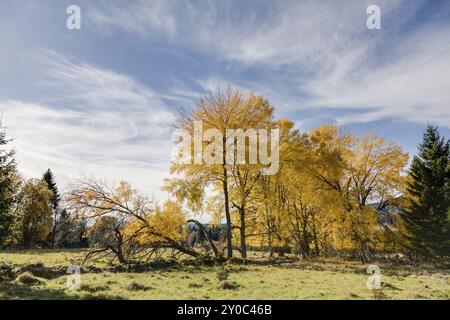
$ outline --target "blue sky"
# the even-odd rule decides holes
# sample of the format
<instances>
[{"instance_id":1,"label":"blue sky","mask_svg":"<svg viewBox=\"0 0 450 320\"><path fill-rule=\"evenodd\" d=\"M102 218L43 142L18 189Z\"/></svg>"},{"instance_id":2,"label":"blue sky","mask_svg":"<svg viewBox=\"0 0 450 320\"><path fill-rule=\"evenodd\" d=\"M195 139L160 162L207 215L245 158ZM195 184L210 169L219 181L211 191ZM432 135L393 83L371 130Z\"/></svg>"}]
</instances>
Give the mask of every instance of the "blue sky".
<instances>
[{"instance_id":1,"label":"blue sky","mask_svg":"<svg viewBox=\"0 0 450 320\"><path fill-rule=\"evenodd\" d=\"M0 8L0 113L17 150L20 169L26 177L39 177L46 168L51 167L63 188L82 173L117 181L124 179L159 200L167 197L160 189L163 179L168 176L171 147L170 136L176 110L180 108L191 109L201 93L228 85L264 94L275 107L277 116L295 120L298 128L305 131L324 123L336 123L353 132L376 131L387 139L396 141L409 153L414 153L427 122L439 125L443 134L450 138L450 1L391 0L387 1L290 1L181 1L160 0L138 1L27 1L1 0ZM73 3L81 7L81 30L68 30L66 8ZM368 30L366 9L371 3L381 7L381 30Z\"/></svg>"}]
</instances>

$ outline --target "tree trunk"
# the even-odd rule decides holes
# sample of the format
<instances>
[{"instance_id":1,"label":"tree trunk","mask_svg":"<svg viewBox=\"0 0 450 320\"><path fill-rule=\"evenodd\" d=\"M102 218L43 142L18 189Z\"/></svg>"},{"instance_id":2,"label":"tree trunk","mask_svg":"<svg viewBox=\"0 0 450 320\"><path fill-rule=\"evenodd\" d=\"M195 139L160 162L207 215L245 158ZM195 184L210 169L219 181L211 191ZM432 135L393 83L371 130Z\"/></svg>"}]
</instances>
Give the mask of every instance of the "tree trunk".
<instances>
[{"instance_id":1,"label":"tree trunk","mask_svg":"<svg viewBox=\"0 0 450 320\"><path fill-rule=\"evenodd\" d=\"M302 250L302 254L303 258L306 258L310 256L310 243L308 235L307 225L307 221L306 217L303 217L303 223L301 227L302 229L302 245L303 249Z\"/></svg>"},{"instance_id":2,"label":"tree trunk","mask_svg":"<svg viewBox=\"0 0 450 320\"><path fill-rule=\"evenodd\" d=\"M232 258L233 254L232 241L232 232L231 217L229 205L229 201L228 182L228 175L226 167L224 165L223 170L224 174L223 187L225 206L225 211L227 230L227 256L228 258Z\"/></svg>"},{"instance_id":3,"label":"tree trunk","mask_svg":"<svg viewBox=\"0 0 450 320\"><path fill-rule=\"evenodd\" d=\"M125 259L122 248L123 242L123 237L119 228L120 227L115 226L114 228L116 235L117 241L117 245L116 254L118 259L121 264L128 264L128 261Z\"/></svg>"},{"instance_id":4,"label":"tree trunk","mask_svg":"<svg viewBox=\"0 0 450 320\"><path fill-rule=\"evenodd\" d=\"M246 235L245 214L245 209L243 204L242 207L239 208L240 216L240 231L241 251L241 257L243 258L247 258L246 238L245 233Z\"/></svg>"},{"instance_id":5,"label":"tree trunk","mask_svg":"<svg viewBox=\"0 0 450 320\"><path fill-rule=\"evenodd\" d=\"M315 253L316 256L319 256L320 253L319 244L317 233L316 225L315 221L315 217L313 214L312 219L312 230L313 238Z\"/></svg>"},{"instance_id":6,"label":"tree trunk","mask_svg":"<svg viewBox=\"0 0 450 320\"><path fill-rule=\"evenodd\" d=\"M302 248L303 246L302 254L303 258L306 258L310 256L310 245L309 240L307 236L306 231L303 231L303 243Z\"/></svg>"},{"instance_id":7,"label":"tree trunk","mask_svg":"<svg viewBox=\"0 0 450 320\"><path fill-rule=\"evenodd\" d=\"M314 234L314 241L315 255L318 256L320 255L320 251L318 241L317 236L318 235Z\"/></svg>"},{"instance_id":8,"label":"tree trunk","mask_svg":"<svg viewBox=\"0 0 450 320\"><path fill-rule=\"evenodd\" d=\"M359 247L359 253L361 261L361 262L366 263L370 262L371 258L370 249L366 241L362 240L360 240Z\"/></svg>"},{"instance_id":9,"label":"tree trunk","mask_svg":"<svg viewBox=\"0 0 450 320\"><path fill-rule=\"evenodd\" d=\"M55 247L56 233L57 229L58 225L57 227L58 220L57 222L58 209L54 209L53 220L52 232L51 237L51 248L54 249Z\"/></svg>"},{"instance_id":10,"label":"tree trunk","mask_svg":"<svg viewBox=\"0 0 450 320\"><path fill-rule=\"evenodd\" d=\"M272 235L270 230L268 233L268 239L269 253L269 257L273 257L274 252L272 242Z\"/></svg>"},{"instance_id":11,"label":"tree trunk","mask_svg":"<svg viewBox=\"0 0 450 320\"><path fill-rule=\"evenodd\" d=\"M195 224L199 227L200 231L204 233L205 236L208 241L211 248L216 258L220 257L219 256L219 253L217 248L213 241L209 235L207 230L205 228L199 221L192 219L191 219L186 222L190 223L190 222Z\"/></svg>"}]
</instances>

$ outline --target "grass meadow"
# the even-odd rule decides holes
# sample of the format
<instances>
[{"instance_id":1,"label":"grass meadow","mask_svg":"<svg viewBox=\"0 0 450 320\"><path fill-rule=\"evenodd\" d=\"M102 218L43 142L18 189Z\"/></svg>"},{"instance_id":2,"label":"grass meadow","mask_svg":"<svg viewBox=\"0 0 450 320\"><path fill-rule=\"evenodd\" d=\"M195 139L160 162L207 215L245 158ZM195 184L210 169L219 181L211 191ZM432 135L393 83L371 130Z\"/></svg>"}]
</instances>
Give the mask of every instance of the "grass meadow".
<instances>
[{"instance_id":1,"label":"grass meadow","mask_svg":"<svg viewBox=\"0 0 450 320\"><path fill-rule=\"evenodd\" d=\"M141 272L121 270L105 262L100 261L83 268L79 290L68 288L66 284L68 276L66 270L71 261L80 261L86 252L78 250L52 251L39 251L0 252L0 261L10 261L19 276L16 280L0 283L0 299L363 299L450 299L450 270L430 265L411 266L380 262L382 286L380 290L369 290L367 286L367 265L356 262L335 259L303 260L285 259L270 260L266 257L254 253L250 264L233 264L226 267L229 273L226 281L220 280L219 274L224 270L224 266L210 266L186 263L169 266L156 266ZM33 281L21 281L20 273L26 273Z\"/></svg>"}]
</instances>

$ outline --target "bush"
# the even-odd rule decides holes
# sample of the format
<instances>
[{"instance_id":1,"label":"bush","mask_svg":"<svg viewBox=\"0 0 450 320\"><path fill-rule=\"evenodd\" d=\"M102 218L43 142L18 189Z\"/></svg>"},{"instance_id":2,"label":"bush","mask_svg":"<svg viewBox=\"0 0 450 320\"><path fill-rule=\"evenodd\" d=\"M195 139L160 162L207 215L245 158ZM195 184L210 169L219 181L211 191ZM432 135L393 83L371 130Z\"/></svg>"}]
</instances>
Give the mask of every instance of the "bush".
<instances>
[{"instance_id":1,"label":"bush","mask_svg":"<svg viewBox=\"0 0 450 320\"><path fill-rule=\"evenodd\" d=\"M231 271L227 268L222 268L217 271L217 277L219 281L224 281L228 279L230 272Z\"/></svg>"},{"instance_id":2,"label":"bush","mask_svg":"<svg viewBox=\"0 0 450 320\"><path fill-rule=\"evenodd\" d=\"M38 278L34 276L29 272L24 272L17 277L16 282L25 285L38 285L43 283L43 281Z\"/></svg>"},{"instance_id":3,"label":"bush","mask_svg":"<svg viewBox=\"0 0 450 320\"><path fill-rule=\"evenodd\" d=\"M384 293L382 289L374 289L373 291L372 289L373 299L376 300L382 300L386 299L386 295Z\"/></svg>"},{"instance_id":4,"label":"bush","mask_svg":"<svg viewBox=\"0 0 450 320\"><path fill-rule=\"evenodd\" d=\"M127 288L127 290L132 291L146 291L150 289L150 287L148 287L140 283L134 281L132 282L131 282Z\"/></svg>"},{"instance_id":5,"label":"bush","mask_svg":"<svg viewBox=\"0 0 450 320\"><path fill-rule=\"evenodd\" d=\"M81 284L80 288L82 291L86 291L91 293L95 293L101 291L106 291L110 290L110 287L107 285L96 285L98 286L86 284Z\"/></svg>"},{"instance_id":6,"label":"bush","mask_svg":"<svg viewBox=\"0 0 450 320\"><path fill-rule=\"evenodd\" d=\"M38 263L28 265L24 267L20 268L20 273L28 272L32 274L33 276L41 278L48 279L47 280L56 278L65 274L66 274L66 269L62 267L46 267L42 262L38 262Z\"/></svg>"},{"instance_id":7,"label":"bush","mask_svg":"<svg viewBox=\"0 0 450 320\"><path fill-rule=\"evenodd\" d=\"M203 265L208 266L214 266L217 262L218 260L216 258L209 256L200 256L202 257L198 258L198 262Z\"/></svg>"},{"instance_id":8,"label":"bush","mask_svg":"<svg viewBox=\"0 0 450 320\"><path fill-rule=\"evenodd\" d=\"M170 259L156 258L156 259L150 262L149 265L151 268L156 269L164 269L176 266L178 265L178 261L174 259Z\"/></svg>"},{"instance_id":9,"label":"bush","mask_svg":"<svg viewBox=\"0 0 450 320\"><path fill-rule=\"evenodd\" d=\"M0 283L3 282L12 281L16 276L13 266L10 262L6 261L2 261L4 262L0 262Z\"/></svg>"},{"instance_id":10,"label":"bush","mask_svg":"<svg viewBox=\"0 0 450 320\"><path fill-rule=\"evenodd\" d=\"M240 286L236 282L232 281L223 281L218 285L218 289L233 290L235 290L239 288Z\"/></svg>"}]
</instances>

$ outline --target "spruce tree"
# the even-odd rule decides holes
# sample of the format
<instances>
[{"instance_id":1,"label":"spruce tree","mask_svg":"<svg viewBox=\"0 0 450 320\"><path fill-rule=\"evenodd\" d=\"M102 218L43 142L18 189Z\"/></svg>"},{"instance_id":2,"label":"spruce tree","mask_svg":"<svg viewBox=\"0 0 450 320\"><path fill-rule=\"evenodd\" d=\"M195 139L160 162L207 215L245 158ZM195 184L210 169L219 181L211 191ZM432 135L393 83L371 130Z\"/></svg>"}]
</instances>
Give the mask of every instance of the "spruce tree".
<instances>
[{"instance_id":1,"label":"spruce tree","mask_svg":"<svg viewBox=\"0 0 450 320\"><path fill-rule=\"evenodd\" d=\"M15 155L15 151L6 149L9 141L6 136L5 130L1 128L1 122L0 124L0 247L4 246L11 237L13 233L16 220L12 209L15 201L15 197L18 189L18 176L16 168Z\"/></svg>"},{"instance_id":2,"label":"spruce tree","mask_svg":"<svg viewBox=\"0 0 450 320\"><path fill-rule=\"evenodd\" d=\"M410 170L410 180L407 187L409 207L401 214L405 226L408 231L411 248L414 252L428 257L445 256L449 255L450 241L449 215L450 201L450 147L449 142L441 138L437 127L428 125L423 137L423 142L419 145L418 154L414 157Z\"/></svg>"},{"instance_id":3,"label":"spruce tree","mask_svg":"<svg viewBox=\"0 0 450 320\"><path fill-rule=\"evenodd\" d=\"M42 180L46 182L48 189L53 193L50 200L52 208L53 216L53 223L52 230L50 234L50 243L52 248L56 247L55 246L56 235L59 223L59 207L60 197L59 193L54 176L51 170L47 169L43 175Z\"/></svg>"},{"instance_id":4,"label":"spruce tree","mask_svg":"<svg viewBox=\"0 0 450 320\"><path fill-rule=\"evenodd\" d=\"M59 204L60 198L59 192L56 184L54 176L51 170L47 169L43 175L43 180L46 182L49 189L51 191L53 195L51 199L52 208L55 210L57 209Z\"/></svg>"},{"instance_id":5,"label":"spruce tree","mask_svg":"<svg viewBox=\"0 0 450 320\"><path fill-rule=\"evenodd\" d=\"M61 248L66 248L73 247L77 239L76 238L74 242L74 235L76 227L73 222L68 211L65 208L60 211L58 222L57 224L58 228L55 230L54 239L55 245Z\"/></svg>"}]
</instances>

